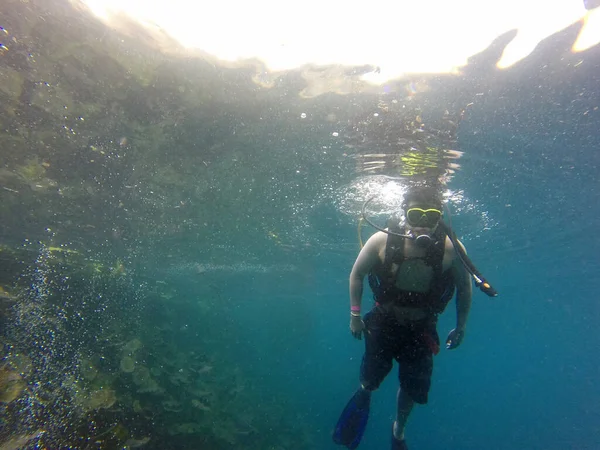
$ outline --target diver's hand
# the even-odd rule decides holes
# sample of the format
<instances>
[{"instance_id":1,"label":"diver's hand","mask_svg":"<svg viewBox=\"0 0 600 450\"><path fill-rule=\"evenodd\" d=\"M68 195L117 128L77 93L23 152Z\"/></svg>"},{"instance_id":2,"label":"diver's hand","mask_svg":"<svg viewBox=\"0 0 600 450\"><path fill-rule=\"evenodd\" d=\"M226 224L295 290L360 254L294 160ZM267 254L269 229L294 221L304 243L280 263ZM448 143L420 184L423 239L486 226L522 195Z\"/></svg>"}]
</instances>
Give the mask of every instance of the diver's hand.
<instances>
[{"instance_id":1,"label":"diver's hand","mask_svg":"<svg viewBox=\"0 0 600 450\"><path fill-rule=\"evenodd\" d=\"M362 333L365 329L365 325L361 317L359 316L351 316L351 320L350 325L351 334L357 339L362 339Z\"/></svg>"},{"instance_id":2,"label":"diver's hand","mask_svg":"<svg viewBox=\"0 0 600 450\"><path fill-rule=\"evenodd\" d=\"M454 328L456 329L451 330L446 340L446 349L454 349L460 346L464 338L465 332L464 328L460 329Z\"/></svg>"}]
</instances>

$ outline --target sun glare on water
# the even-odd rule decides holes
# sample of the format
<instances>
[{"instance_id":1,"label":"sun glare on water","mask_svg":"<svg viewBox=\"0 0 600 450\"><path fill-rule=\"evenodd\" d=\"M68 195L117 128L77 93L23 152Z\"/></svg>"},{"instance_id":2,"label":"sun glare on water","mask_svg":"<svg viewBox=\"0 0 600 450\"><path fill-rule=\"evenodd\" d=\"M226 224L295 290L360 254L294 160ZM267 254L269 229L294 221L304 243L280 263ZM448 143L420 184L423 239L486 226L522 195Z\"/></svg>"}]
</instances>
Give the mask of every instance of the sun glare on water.
<instances>
[{"instance_id":1,"label":"sun glare on water","mask_svg":"<svg viewBox=\"0 0 600 450\"><path fill-rule=\"evenodd\" d=\"M572 50L578 53L600 42L600 8L587 12L581 0L514 0L402 1L376 0L349 2L345 0L306 0L302 2L225 0L216 2L189 0L150 1L146 0L80 0L96 15L110 25L127 23L120 19L125 16L152 31L165 34L176 41L185 49L203 51L223 61L235 62L253 58L260 59L270 71L290 70L306 64L327 65L337 64L349 66L370 65L378 67L380 71L368 74L368 81L377 84L411 73L457 73L467 62L468 58L484 50L498 37L512 30L517 30L517 35L506 48L498 64L498 68L507 68L529 55L542 40L579 21L583 26Z\"/></svg>"}]
</instances>

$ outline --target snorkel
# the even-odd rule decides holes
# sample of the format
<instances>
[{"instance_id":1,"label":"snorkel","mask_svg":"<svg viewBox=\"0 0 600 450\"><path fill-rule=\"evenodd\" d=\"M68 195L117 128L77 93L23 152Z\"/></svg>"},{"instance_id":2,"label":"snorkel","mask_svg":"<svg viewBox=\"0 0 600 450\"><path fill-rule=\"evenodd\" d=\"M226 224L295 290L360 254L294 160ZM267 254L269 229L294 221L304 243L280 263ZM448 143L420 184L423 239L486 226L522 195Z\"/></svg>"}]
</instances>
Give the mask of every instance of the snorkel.
<instances>
[{"instance_id":1,"label":"snorkel","mask_svg":"<svg viewBox=\"0 0 600 450\"><path fill-rule=\"evenodd\" d=\"M464 249L458 242L458 238L450 226L440 219L437 226L441 228L446 234L450 240L461 262L465 268L471 275L475 281L475 285L483 292L490 297L496 297L498 293L477 269L469 258ZM425 234L417 235L410 231L406 234L397 233L381 227L372 222L366 215L366 206L376 197L371 197L364 202L361 211L361 219L358 230L359 236L359 240L362 248L362 240L360 235L360 231L363 221L367 223L377 230L387 234L396 236L407 239L413 240L418 245L425 248L434 242L432 236ZM448 208L444 204L444 208L448 213L450 219L450 213Z\"/></svg>"}]
</instances>

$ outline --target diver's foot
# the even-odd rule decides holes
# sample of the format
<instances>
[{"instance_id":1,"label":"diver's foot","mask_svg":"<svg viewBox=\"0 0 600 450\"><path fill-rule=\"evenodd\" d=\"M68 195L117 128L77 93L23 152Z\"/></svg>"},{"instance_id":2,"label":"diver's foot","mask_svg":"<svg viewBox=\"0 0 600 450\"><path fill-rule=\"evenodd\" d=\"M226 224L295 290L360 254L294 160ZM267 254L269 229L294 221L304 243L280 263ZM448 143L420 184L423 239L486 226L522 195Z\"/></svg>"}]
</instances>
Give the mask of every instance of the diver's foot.
<instances>
[{"instance_id":1,"label":"diver's foot","mask_svg":"<svg viewBox=\"0 0 600 450\"><path fill-rule=\"evenodd\" d=\"M392 435L392 439L391 450L408 450L408 448L405 439L399 440L395 438L393 434Z\"/></svg>"}]
</instances>

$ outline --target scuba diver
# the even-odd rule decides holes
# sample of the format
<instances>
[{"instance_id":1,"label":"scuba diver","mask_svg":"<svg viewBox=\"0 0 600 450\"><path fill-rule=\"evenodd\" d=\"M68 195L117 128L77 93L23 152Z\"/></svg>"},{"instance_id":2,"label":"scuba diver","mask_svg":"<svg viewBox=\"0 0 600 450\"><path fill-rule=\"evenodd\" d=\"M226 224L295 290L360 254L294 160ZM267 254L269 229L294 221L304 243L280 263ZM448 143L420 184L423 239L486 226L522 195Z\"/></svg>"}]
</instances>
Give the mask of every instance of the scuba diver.
<instances>
[{"instance_id":1,"label":"scuba diver","mask_svg":"<svg viewBox=\"0 0 600 450\"><path fill-rule=\"evenodd\" d=\"M445 343L447 349L456 349L463 342L472 298L472 276L480 289L490 296L497 296L496 292L473 265L453 231L442 221L443 203L435 188L418 186L408 189L402 205L406 224L400 224L398 219L385 229L378 227L367 218L364 211L369 199L363 207L363 219L379 230L369 238L357 257L350 275L350 329L353 336L358 339L365 335L365 350L360 369L360 386L343 410L333 434L334 442L353 450L359 445L368 420L371 393L378 388L392 368L394 358L399 364L400 386L397 395L397 412L392 431L392 450L408 450L405 440L405 425L415 403L426 404L430 387L434 356L440 351L440 343L437 331L437 318L444 310L456 291L456 327L449 333ZM375 305L371 311L361 317L361 302L365 275L374 294Z\"/></svg>"}]
</instances>

